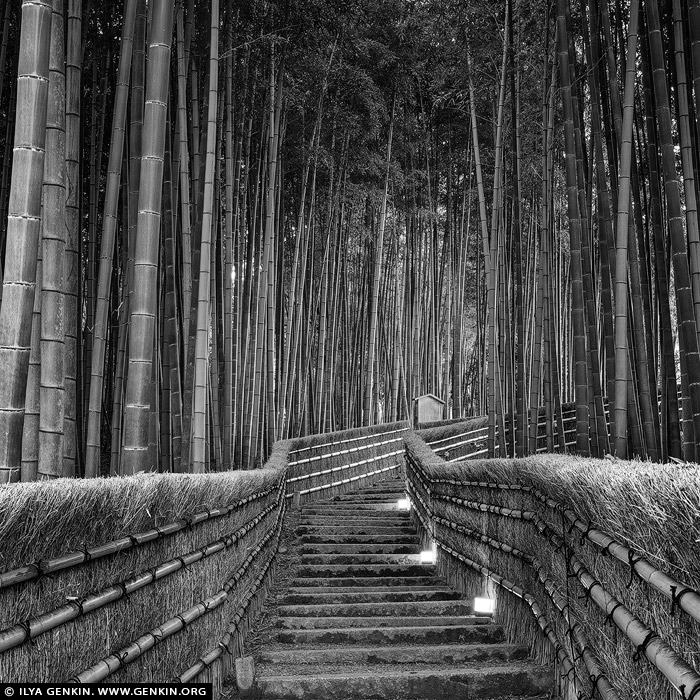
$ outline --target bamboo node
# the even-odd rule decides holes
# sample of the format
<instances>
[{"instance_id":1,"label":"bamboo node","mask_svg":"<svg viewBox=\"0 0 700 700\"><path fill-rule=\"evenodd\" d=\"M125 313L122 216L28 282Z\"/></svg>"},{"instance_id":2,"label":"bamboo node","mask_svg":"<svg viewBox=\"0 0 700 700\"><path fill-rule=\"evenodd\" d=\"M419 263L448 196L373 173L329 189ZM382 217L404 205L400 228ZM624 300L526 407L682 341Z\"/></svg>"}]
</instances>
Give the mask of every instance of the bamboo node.
<instances>
[{"instance_id":1,"label":"bamboo node","mask_svg":"<svg viewBox=\"0 0 700 700\"><path fill-rule=\"evenodd\" d=\"M131 605L132 603L126 585L124 581L120 581L115 585L120 589L122 593L120 599L127 600Z\"/></svg>"},{"instance_id":2,"label":"bamboo node","mask_svg":"<svg viewBox=\"0 0 700 700\"><path fill-rule=\"evenodd\" d=\"M24 631L25 637L24 641L29 641L31 645L35 643L31 636L30 621L26 620L27 621L21 621L16 624Z\"/></svg>"},{"instance_id":3,"label":"bamboo node","mask_svg":"<svg viewBox=\"0 0 700 700\"><path fill-rule=\"evenodd\" d=\"M560 674L561 678L565 678L568 680L572 680L569 678L573 671L574 679L576 679L576 671L574 666L572 666L564 673Z\"/></svg>"},{"instance_id":4,"label":"bamboo node","mask_svg":"<svg viewBox=\"0 0 700 700\"><path fill-rule=\"evenodd\" d=\"M84 557L84 563L89 563L92 559L92 555L90 551L87 546L88 545L84 545L82 550L79 550L83 553Z\"/></svg>"},{"instance_id":5,"label":"bamboo node","mask_svg":"<svg viewBox=\"0 0 700 700\"><path fill-rule=\"evenodd\" d=\"M642 654L646 652L647 647L652 640L660 636L656 633L652 631L647 634L647 635L641 644L637 646L637 651L634 653L632 658L635 663L640 660Z\"/></svg>"},{"instance_id":6,"label":"bamboo node","mask_svg":"<svg viewBox=\"0 0 700 700\"><path fill-rule=\"evenodd\" d=\"M79 616L84 615L84 610L83 606L86 598L81 598L70 596L66 597L68 604L75 606L78 612Z\"/></svg>"},{"instance_id":7,"label":"bamboo node","mask_svg":"<svg viewBox=\"0 0 700 700\"><path fill-rule=\"evenodd\" d=\"M700 693L700 682L698 682L690 692L690 693L686 698L685 693L685 685L681 685L678 689L681 690L682 697L686 700L693 700L694 697Z\"/></svg>"},{"instance_id":8,"label":"bamboo node","mask_svg":"<svg viewBox=\"0 0 700 700\"><path fill-rule=\"evenodd\" d=\"M591 681L593 685L593 687L594 691L599 681L604 677L604 673L600 673L597 675L590 674L589 679Z\"/></svg>"},{"instance_id":9,"label":"bamboo node","mask_svg":"<svg viewBox=\"0 0 700 700\"><path fill-rule=\"evenodd\" d=\"M630 568L630 579L626 587L630 588L634 580L635 568L636 563L640 561L643 557L635 557L635 549L630 548L628 552L628 561Z\"/></svg>"},{"instance_id":10,"label":"bamboo node","mask_svg":"<svg viewBox=\"0 0 700 700\"><path fill-rule=\"evenodd\" d=\"M34 579L36 583L44 577L48 577L51 575L47 572L43 570L43 561L39 560L32 565L36 570L37 573Z\"/></svg>"},{"instance_id":11,"label":"bamboo node","mask_svg":"<svg viewBox=\"0 0 700 700\"><path fill-rule=\"evenodd\" d=\"M612 624L613 622L613 618L614 614L617 609L618 608L622 606L622 604L623 603L617 602L609 612L606 616L606 618L604 624Z\"/></svg>"},{"instance_id":12,"label":"bamboo node","mask_svg":"<svg viewBox=\"0 0 700 700\"><path fill-rule=\"evenodd\" d=\"M596 529L594 524L593 521L589 521L589 522L586 529L582 534L580 540L580 545L583 545L585 541L589 536L590 532L594 529Z\"/></svg>"},{"instance_id":13,"label":"bamboo node","mask_svg":"<svg viewBox=\"0 0 700 700\"><path fill-rule=\"evenodd\" d=\"M685 594L690 593L696 593L698 592L689 587L684 587L680 592L676 593L677 587L678 586L672 585L670 586L671 594L671 599L672 601L670 613L672 617L675 614L676 606L679 606L682 598ZM700 683L698 686L698 690L700 690Z\"/></svg>"}]
</instances>

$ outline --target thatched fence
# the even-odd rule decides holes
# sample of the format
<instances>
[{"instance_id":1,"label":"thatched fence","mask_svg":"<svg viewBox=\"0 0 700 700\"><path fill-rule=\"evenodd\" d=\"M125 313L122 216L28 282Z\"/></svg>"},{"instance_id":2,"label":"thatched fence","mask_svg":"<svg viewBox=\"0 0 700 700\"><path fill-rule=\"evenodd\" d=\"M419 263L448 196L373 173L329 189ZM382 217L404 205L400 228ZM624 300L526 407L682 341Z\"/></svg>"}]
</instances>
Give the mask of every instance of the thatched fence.
<instances>
[{"instance_id":1,"label":"thatched fence","mask_svg":"<svg viewBox=\"0 0 700 700\"><path fill-rule=\"evenodd\" d=\"M418 434L406 435L407 489L424 543L437 546L439 567L468 597L485 596L497 599L496 615L512 641L528 641L535 657L557 663L562 695L572 698L599 696L606 699L700 698L700 500L700 473L696 465L682 466L546 455L516 460L478 460L449 463L437 456Z\"/></svg>"},{"instance_id":2,"label":"thatched fence","mask_svg":"<svg viewBox=\"0 0 700 700\"><path fill-rule=\"evenodd\" d=\"M323 498L360 486L368 479L403 471L403 438L407 423L314 436L276 443L263 469L199 475L157 475L28 483L0 486L0 679L6 682L213 682L217 693L235 658L244 654L247 631L266 595L272 574L285 510L296 502Z\"/></svg>"},{"instance_id":3,"label":"thatched fence","mask_svg":"<svg viewBox=\"0 0 700 700\"><path fill-rule=\"evenodd\" d=\"M212 682L218 692L236 657L245 653L247 631L268 591L286 508L358 488L383 476L403 474L417 524L426 545L437 544L439 568L466 596L488 595L497 599L496 615L513 641L527 640L535 657L558 664L562 693L570 697L637 698L647 700L665 697L700 700L700 500L698 468L547 455L518 460L480 460L486 419L473 419L410 432L406 423L356 429L277 443L264 469L201 475L157 475L88 480L67 480L0 486L0 678L7 682Z\"/></svg>"}]
</instances>

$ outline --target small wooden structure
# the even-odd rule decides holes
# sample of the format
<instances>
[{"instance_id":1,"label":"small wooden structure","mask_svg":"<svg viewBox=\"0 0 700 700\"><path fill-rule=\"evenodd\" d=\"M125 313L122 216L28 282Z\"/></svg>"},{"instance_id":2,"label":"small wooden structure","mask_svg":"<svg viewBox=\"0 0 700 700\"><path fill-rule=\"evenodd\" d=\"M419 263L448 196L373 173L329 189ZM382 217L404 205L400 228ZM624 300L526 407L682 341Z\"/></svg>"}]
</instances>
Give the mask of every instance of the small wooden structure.
<instances>
[{"instance_id":1,"label":"small wooden structure","mask_svg":"<svg viewBox=\"0 0 700 700\"><path fill-rule=\"evenodd\" d=\"M433 394L427 394L415 398L414 403L413 420L414 428L417 430L420 424L443 420L444 414L445 402Z\"/></svg>"}]
</instances>

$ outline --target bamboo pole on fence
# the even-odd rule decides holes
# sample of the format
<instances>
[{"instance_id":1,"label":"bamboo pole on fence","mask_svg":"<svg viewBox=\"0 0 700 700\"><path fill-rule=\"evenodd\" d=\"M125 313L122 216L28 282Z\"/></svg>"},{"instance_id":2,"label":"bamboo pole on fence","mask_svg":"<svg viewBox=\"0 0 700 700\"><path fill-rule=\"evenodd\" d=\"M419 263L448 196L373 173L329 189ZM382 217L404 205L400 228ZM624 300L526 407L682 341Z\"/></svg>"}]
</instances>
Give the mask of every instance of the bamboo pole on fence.
<instances>
[{"instance_id":1,"label":"bamboo pole on fence","mask_svg":"<svg viewBox=\"0 0 700 700\"><path fill-rule=\"evenodd\" d=\"M700 675L671 647L653 630L649 628L606 590L587 570L575 554L571 554L568 559L568 564L589 596L616 625L637 649L639 653L644 653L650 662L682 693L685 687L690 689L690 697L700 689ZM535 512L512 509L484 503L469 501L460 498L437 495L437 499L455 503L476 510L528 521L537 527L539 533L548 539L554 547L559 547L563 541L562 537L553 531Z\"/></svg>"},{"instance_id":2,"label":"bamboo pole on fence","mask_svg":"<svg viewBox=\"0 0 700 700\"><path fill-rule=\"evenodd\" d=\"M649 660L674 686L685 697L693 697L700 689L700 676L695 670L652 630L645 625L622 604L603 588L602 584L591 576L577 557L572 553L568 561L579 581L593 601L607 614L637 649L639 653L643 653ZM437 499L455 503L473 509L528 521L537 527L539 533L549 539L555 547L560 546L562 539L534 512L502 507L491 504L469 501L451 496L437 495ZM473 568L489 575L498 583L498 576L475 562ZM483 487L504 488L502 484L488 484L481 482L471 482ZM530 487L512 486L506 485L505 488L530 492ZM438 542L440 546L464 560L464 557L442 543ZM419 472L423 471L420 464L409 458L409 463ZM420 499L424 508L431 513L424 502ZM422 479L429 478L423 473Z\"/></svg>"},{"instance_id":3,"label":"bamboo pole on fence","mask_svg":"<svg viewBox=\"0 0 700 700\"><path fill-rule=\"evenodd\" d=\"M255 600L259 596L260 590L267 587L271 572L274 570L274 558L271 558L264 567L241 602L239 609L236 613L227 632L215 648L202 655L194 664L178 675L173 682L180 683L190 683L212 666L215 662L226 654L232 657L237 657L242 651L240 641L233 638L239 633L239 625L245 620L247 615L248 619L255 617L256 613L256 605ZM230 648L232 641L236 642L234 651ZM248 607L254 608L248 615Z\"/></svg>"},{"instance_id":4,"label":"bamboo pole on fence","mask_svg":"<svg viewBox=\"0 0 700 700\"><path fill-rule=\"evenodd\" d=\"M470 481L447 479L433 479L432 483L458 486L464 488L485 488L499 490L517 491L529 494L539 502L558 513L562 513L572 527L576 528L585 538L633 570L642 580L666 597L695 620L700 622L700 594L688 585L667 575L633 550L604 531L594 527L594 523L581 520L566 504L548 497L539 490L529 486L478 481ZM488 505L447 496L441 496L459 504L481 510ZM508 516L529 519L538 518L537 513L525 511L510 511L519 515ZM409 462L416 468L421 467L408 455ZM502 515L508 515L505 511L492 511ZM427 475L422 471L422 479L427 479ZM531 513L523 517L522 513Z\"/></svg>"},{"instance_id":5,"label":"bamboo pole on fence","mask_svg":"<svg viewBox=\"0 0 700 700\"><path fill-rule=\"evenodd\" d=\"M183 630L189 625L222 605L228 600L231 590L237 588L260 552L275 538L276 542L272 552L276 551L281 531L283 508L280 508L277 525L259 542L236 572L229 577L219 591L178 614L168 619L156 628L148 632L113 654L109 655L73 677L71 681L82 683L94 683L104 680L126 665L143 656L157 645Z\"/></svg>"},{"instance_id":6,"label":"bamboo pole on fence","mask_svg":"<svg viewBox=\"0 0 700 700\"><path fill-rule=\"evenodd\" d=\"M125 536L107 543L88 548L83 551L75 551L13 569L0 574L0 590L5 588L32 580L108 556L166 537L208 520L227 516L237 508L270 495L278 487L276 486L224 507L198 512L184 519L176 520L161 526Z\"/></svg>"},{"instance_id":7,"label":"bamboo pole on fence","mask_svg":"<svg viewBox=\"0 0 700 700\"><path fill-rule=\"evenodd\" d=\"M18 623L0 631L0 653L7 651L80 617L124 598L139 590L162 580L173 574L214 555L227 550L238 542L264 520L266 516L278 507L279 503L269 506L234 532L223 536L195 550L179 556L143 571L125 580L79 599L71 600L67 603L23 622Z\"/></svg>"}]
</instances>

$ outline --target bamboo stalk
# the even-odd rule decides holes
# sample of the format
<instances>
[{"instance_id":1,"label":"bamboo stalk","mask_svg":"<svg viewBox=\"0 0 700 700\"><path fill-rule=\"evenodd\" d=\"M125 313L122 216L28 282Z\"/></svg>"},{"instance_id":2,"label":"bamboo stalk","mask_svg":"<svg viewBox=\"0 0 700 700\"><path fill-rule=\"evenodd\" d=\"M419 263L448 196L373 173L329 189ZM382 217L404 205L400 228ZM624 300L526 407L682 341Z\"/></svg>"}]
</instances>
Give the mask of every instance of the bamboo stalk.
<instances>
[{"instance_id":1,"label":"bamboo stalk","mask_svg":"<svg viewBox=\"0 0 700 700\"><path fill-rule=\"evenodd\" d=\"M49 81L50 96L47 114L46 157L44 165L42 234L41 344L38 478L45 479L73 475L64 473L65 359L64 337L65 333L65 286L64 274L66 238L65 208L66 203L65 174L65 102L64 21L62 0L53 0Z\"/></svg>"},{"instance_id":2,"label":"bamboo stalk","mask_svg":"<svg viewBox=\"0 0 700 700\"><path fill-rule=\"evenodd\" d=\"M218 103L219 25L219 0L213 0L211 7L209 81L204 197L202 212L202 224L197 319L194 383L191 466L191 470L196 473L203 473L207 468L204 451L206 442L205 417L207 410L207 378L208 338L210 319L210 280L214 187L215 152L216 144Z\"/></svg>"},{"instance_id":3,"label":"bamboo stalk","mask_svg":"<svg viewBox=\"0 0 700 700\"><path fill-rule=\"evenodd\" d=\"M98 274L97 300L95 314L94 340L88 410L85 477L94 477L100 474L100 451L101 447L100 430L102 411L102 401L109 308L113 272L112 268L118 219L118 203L124 150L129 82L133 49L137 4L137 0L129 0L126 5L120 50L112 132L107 170L107 178Z\"/></svg>"},{"instance_id":4,"label":"bamboo stalk","mask_svg":"<svg viewBox=\"0 0 700 700\"><path fill-rule=\"evenodd\" d=\"M149 418L151 411L151 381L157 305L157 274L160 236L159 231L161 215L165 125L168 88L168 80L173 14L172 0L155 0L150 36L143 134L143 154L138 202L138 220L135 246L133 292L130 299L129 368L126 387L124 429L121 470L125 474L152 471L157 467L149 460L148 437Z\"/></svg>"},{"instance_id":5,"label":"bamboo stalk","mask_svg":"<svg viewBox=\"0 0 700 700\"><path fill-rule=\"evenodd\" d=\"M368 426L373 424L372 413L372 393L375 385L374 368L374 361L377 342L377 331L378 325L377 314L384 238L386 223L391 161L392 144L396 105L396 95L394 94L392 101L392 105L388 130L384 186L374 258L374 271L372 279L372 288L369 312L368 347L368 373L364 389L362 425Z\"/></svg>"},{"instance_id":6,"label":"bamboo stalk","mask_svg":"<svg viewBox=\"0 0 700 700\"><path fill-rule=\"evenodd\" d=\"M615 314L615 368L616 374L614 403L615 419L615 454L624 460L628 455L627 436L628 430L627 397L631 375L628 363L628 239L630 235L629 215L631 202L632 134L634 114L634 85L636 69L636 50L639 9L638 0L633 0L628 31L627 59L625 73L623 120L621 131L621 143L620 168L618 178L618 197L616 229Z\"/></svg>"},{"instance_id":7,"label":"bamboo stalk","mask_svg":"<svg viewBox=\"0 0 700 700\"><path fill-rule=\"evenodd\" d=\"M4 379L0 384L0 483L14 482L20 479L22 426L31 338L31 324L27 323L32 314L36 281L36 264L41 222L41 180L44 168L49 68L49 56L52 4L41 0L23 0L19 48L16 104L20 114L15 121L14 151L8 212L7 245L5 257L2 302L0 309L0 364L3 368Z\"/></svg>"}]
</instances>

